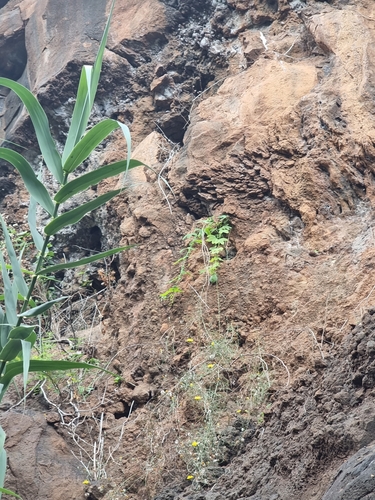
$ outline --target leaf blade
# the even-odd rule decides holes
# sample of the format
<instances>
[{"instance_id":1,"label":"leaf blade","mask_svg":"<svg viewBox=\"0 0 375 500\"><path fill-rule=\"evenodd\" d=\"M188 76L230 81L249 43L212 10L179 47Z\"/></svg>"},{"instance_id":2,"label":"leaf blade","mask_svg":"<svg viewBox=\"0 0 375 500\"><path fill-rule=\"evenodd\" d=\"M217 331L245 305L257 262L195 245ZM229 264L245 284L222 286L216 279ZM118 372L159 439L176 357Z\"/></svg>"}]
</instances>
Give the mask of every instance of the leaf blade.
<instances>
[{"instance_id":1,"label":"leaf blade","mask_svg":"<svg viewBox=\"0 0 375 500\"><path fill-rule=\"evenodd\" d=\"M82 68L78 88L76 102L74 108L71 123L69 130L62 157L62 162L64 163L76 144L80 139L84 133L90 112L88 109L89 103L89 98L91 82L92 67L86 65Z\"/></svg>"},{"instance_id":2,"label":"leaf blade","mask_svg":"<svg viewBox=\"0 0 375 500\"><path fill-rule=\"evenodd\" d=\"M11 361L16 358L22 349L22 341L27 339L33 332L35 327L33 326L30 327L24 326L14 328L10 331L8 337L8 341L3 348L0 353L0 361L5 362Z\"/></svg>"},{"instance_id":3,"label":"leaf blade","mask_svg":"<svg viewBox=\"0 0 375 500\"><path fill-rule=\"evenodd\" d=\"M119 127L117 120L105 119L95 125L85 134L75 146L63 165L63 170L67 173L72 173L91 153L112 131Z\"/></svg>"},{"instance_id":4,"label":"leaf blade","mask_svg":"<svg viewBox=\"0 0 375 500\"><path fill-rule=\"evenodd\" d=\"M101 71L104 52L108 36L109 28L114 8L115 0L113 0L111 6L110 12L107 21L102 37L98 52L93 66L85 66L82 70L77 95L76 104L74 108L72 120L63 154L63 161L64 163L77 143L83 135L86 128L95 98Z\"/></svg>"},{"instance_id":5,"label":"leaf blade","mask_svg":"<svg viewBox=\"0 0 375 500\"><path fill-rule=\"evenodd\" d=\"M66 299L70 297L64 296L57 299L52 300L39 305L22 313L18 314L18 317L24 318L28 318L37 316L45 312L50 309L53 305Z\"/></svg>"},{"instance_id":6,"label":"leaf blade","mask_svg":"<svg viewBox=\"0 0 375 500\"><path fill-rule=\"evenodd\" d=\"M120 122L118 122L119 126L121 129L123 133L124 137L126 141L127 147L127 167L128 165L127 171L129 168L131 156L131 135L128 126Z\"/></svg>"},{"instance_id":7,"label":"leaf blade","mask_svg":"<svg viewBox=\"0 0 375 500\"><path fill-rule=\"evenodd\" d=\"M17 321L17 301L15 296L13 292L13 287L7 271L2 252L0 252L0 264L2 272L3 281L5 294L5 309L8 322L12 325L16 325Z\"/></svg>"},{"instance_id":8,"label":"leaf blade","mask_svg":"<svg viewBox=\"0 0 375 500\"><path fill-rule=\"evenodd\" d=\"M0 427L0 488L3 488L7 466L7 456L4 447L6 435L2 427ZM1 491L0 493L0 499L1 497Z\"/></svg>"},{"instance_id":9,"label":"leaf blade","mask_svg":"<svg viewBox=\"0 0 375 500\"><path fill-rule=\"evenodd\" d=\"M81 362L61 361L39 360L30 360L29 372L40 372L63 371L74 369L93 369L95 368L110 374L112 373L100 367ZM6 364L6 371L4 375L0 377L0 401L1 401L10 383L14 377L23 373L23 361L12 362Z\"/></svg>"},{"instance_id":10,"label":"leaf blade","mask_svg":"<svg viewBox=\"0 0 375 500\"><path fill-rule=\"evenodd\" d=\"M35 130L39 146L47 167L55 178L61 183L63 182L63 175L61 159L50 132L48 119L43 109L38 101L28 89L22 85L7 78L0 77L0 86L4 86L14 91L22 101L26 107L28 111Z\"/></svg>"},{"instance_id":11,"label":"leaf blade","mask_svg":"<svg viewBox=\"0 0 375 500\"><path fill-rule=\"evenodd\" d=\"M2 228L6 248L11 264L13 275L19 291L24 298L28 292L28 288L23 276L19 260L17 258L7 227L3 218L0 213L0 224Z\"/></svg>"},{"instance_id":12,"label":"leaf blade","mask_svg":"<svg viewBox=\"0 0 375 500\"><path fill-rule=\"evenodd\" d=\"M129 245L131 246L126 246L120 247L113 249L85 258L81 259L78 261L54 265L41 270L35 274L39 275L43 275L56 272L60 270L73 268L88 264L92 262L95 262L104 258L111 256L115 254L134 247L134 245Z\"/></svg>"},{"instance_id":13,"label":"leaf blade","mask_svg":"<svg viewBox=\"0 0 375 500\"><path fill-rule=\"evenodd\" d=\"M34 197L30 196L30 200L28 212L28 222L31 234L35 245L38 251L41 252L43 248L44 241L42 236L37 229L36 215L37 203Z\"/></svg>"},{"instance_id":14,"label":"leaf blade","mask_svg":"<svg viewBox=\"0 0 375 500\"><path fill-rule=\"evenodd\" d=\"M102 62L107 40L115 3L115 0L113 0L111 6L104 31L102 37L98 52L94 63L91 83L90 92L90 113L95 99L96 94L102 67Z\"/></svg>"},{"instance_id":15,"label":"leaf blade","mask_svg":"<svg viewBox=\"0 0 375 500\"><path fill-rule=\"evenodd\" d=\"M67 212L52 220L44 229L45 234L51 236L55 234L63 228L70 225L74 224L78 222L88 213L105 204L120 193L123 189L118 189L102 195L96 198L95 199Z\"/></svg>"},{"instance_id":16,"label":"leaf blade","mask_svg":"<svg viewBox=\"0 0 375 500\"><path fill-rule=\"evenodd\" d=\"M23 368L23 381L24 395L26 395L27 384L28 380L29 369L31 357L31 350L36 341L37 337L35 332L33 331L27 339L21 341L22 348Z\"/></svg>"},{"instance_id":17,"label":"leaf blade","mask_svg":"<svg viewBox=\"0 0 375 500\"><path fill-rule=\"evenodd\" d=\"M48 192L44 185L38 179L28 161L20 154L10 149L0 147L0 158L4 159L14 166L20 174L29 193L50 215L53 215L54 209L54 204L48 193Z\"/></svg>"},{"instance_id":18,"label":"leaf blade","mask_svg":"<svg viewBox=\"0 0 375 500\"><path fill-rule=\"evenodd\" d=\"M130 160L129 166L125 160L117 162L99 168L93 171L83 175L69 182L59 190L54 199L56 203L62 203L75 195L91 186L98 184L102 180L112 177L130 169L140 166L145 165L141 162L137 160Z\"/></svg>"},{"instance_id":19,"label":"leaf blade","mask_svg":"<svg viewBox=\"0 0 375 500\"><path fill-rule=\"evenodd\" d=\"M0 493L4 493L10 496L12 496L21 500L22 500L22 497L14 492L5 488L1 488L0 486ZM6 461L6 456L5 459ZM1 495L0 497L1 499Z\"/></svg>"}]
</instances>

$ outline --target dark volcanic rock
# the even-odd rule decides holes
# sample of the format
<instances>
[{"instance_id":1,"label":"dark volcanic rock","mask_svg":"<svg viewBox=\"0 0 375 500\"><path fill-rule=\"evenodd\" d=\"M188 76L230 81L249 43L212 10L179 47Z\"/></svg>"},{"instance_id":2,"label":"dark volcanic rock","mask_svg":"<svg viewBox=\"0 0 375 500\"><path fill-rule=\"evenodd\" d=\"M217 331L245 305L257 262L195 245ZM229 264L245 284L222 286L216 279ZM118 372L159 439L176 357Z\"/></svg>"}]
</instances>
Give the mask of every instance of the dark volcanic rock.
<instances>
[{"instance_id":1,"label":"dark volcanic rock","mask_svg":"<svg viewBox=\"0 0 375 500\"><path fill-rule=\"evenodd\" d=\"M346 461L340 468L332 485L324 495L322 500L373 500L375 497L375 475L374 471L375 453L375 444L372 444L360 450Z\"/></svg>"}]
</instances>

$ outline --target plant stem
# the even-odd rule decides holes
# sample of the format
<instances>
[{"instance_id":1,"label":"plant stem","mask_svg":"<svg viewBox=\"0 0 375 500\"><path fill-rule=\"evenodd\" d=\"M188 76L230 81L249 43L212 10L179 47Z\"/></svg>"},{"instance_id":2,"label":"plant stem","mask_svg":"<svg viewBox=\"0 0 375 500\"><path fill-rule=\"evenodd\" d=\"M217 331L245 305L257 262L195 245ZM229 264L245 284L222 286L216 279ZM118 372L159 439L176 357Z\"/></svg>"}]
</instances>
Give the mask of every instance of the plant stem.
<instances>
[{"instance_id":1,"label":"plant stem","mask_svg":"<svg viewBox=\"0 0 375 500\"><path fill-rule=\"evenodd\" d=\"M21 313L25 312L28 306L34 289L38 279L37 273L42 269L45 258L46 253L50 239L50 235L47 235L44 241L43 245L36 267L35 273L29 286L28 293L24 301L21 309ZM52 219L56 218L60 204L56 202L54 209L53 216L52 214ZM68 173L65 173L63 182L60 187L64 187L67 182L68 177ZM16 327L20 326L23 317L19 317Z\"/></svg>"}]
</instances>

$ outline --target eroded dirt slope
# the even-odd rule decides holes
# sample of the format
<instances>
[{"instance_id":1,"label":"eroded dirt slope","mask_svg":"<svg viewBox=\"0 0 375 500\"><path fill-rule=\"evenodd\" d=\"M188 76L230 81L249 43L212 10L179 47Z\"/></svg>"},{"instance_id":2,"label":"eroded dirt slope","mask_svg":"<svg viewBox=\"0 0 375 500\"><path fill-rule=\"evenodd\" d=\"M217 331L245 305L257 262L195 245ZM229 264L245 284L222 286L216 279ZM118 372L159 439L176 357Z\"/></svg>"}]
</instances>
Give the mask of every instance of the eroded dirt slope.
<instances>
[{"instance_id":1,"label":"eroded dirt slope","mask_svg":"<svg viewBox=\"0 0 375 500\"><path fill-rule=\"evenodd\" d=\"M373 403L374 367L373 311L374 271L373 199L374 121L374 39L375 7L370 0L352 1L160 0L118 0L93 122L104 115L124 120L131 128L136 148L133 155L164 175L174 194L148 169L131 172L127 191L107 209L83 221L77 230L56 241L56 257L75 256L84 250L102 250L117 243L138 245L105 268L87 270L96 292L108 285L95 304L102 318L88 342L99 359L109 361L121 379L119 384L107 380L105 396L99 383L83 407L98 421L103 416L106 441L106 479L88 487L89 498L174 499L321 499L346 459L375 440ZM1 43L7 56L0 73L27 83L47 107L56 137L62 140L81 63L93 58L105 17L103 2L90 2L90 9L66 1L62 17L60 4L51 0L34 4L11 0L0 10ZM207 284L204 260L198 246L192 254L179 292L172 302L160 299L180 270L174 262L180 258L185 238L206 218L228 215L232 228L216 284ZM1 128L10 138L29 147L27 154L38 164L28 119L11 94L3 98ZM10 221L22 222L28 201L17 196L18 180L7 165L1 165L0 205ZM124 143L117 136L98 151L89 167L121 158ZM75 298L89 295L78 275L62 277L62 289L75 292ZM197 438L209 424L217 427L211 434L212 454L199 455L204 443ZM213 382L200 367L212 365L225 384L213 391ZM272 381L267 398L251 405L254 393ZM58 417L48 420L58 432L65 432ZM15 60L10 49L13 42L23 46ZM85 307L85 302L75 300L72 316ZM362 497L371 492L372 484L361 484ZM84 436L96 440L96 425ZM70 335L66 321L60 335ZM97 192L108 189L108 184L99 186Z\"/></svg>"}]
</instances>

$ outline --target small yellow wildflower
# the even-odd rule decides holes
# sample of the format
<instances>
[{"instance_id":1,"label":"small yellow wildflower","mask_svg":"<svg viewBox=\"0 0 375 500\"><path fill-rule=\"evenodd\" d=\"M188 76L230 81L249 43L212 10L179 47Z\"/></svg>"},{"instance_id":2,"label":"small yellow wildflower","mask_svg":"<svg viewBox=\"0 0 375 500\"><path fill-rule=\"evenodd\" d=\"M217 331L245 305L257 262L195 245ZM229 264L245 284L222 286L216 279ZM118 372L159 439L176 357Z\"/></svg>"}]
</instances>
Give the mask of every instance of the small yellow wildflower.
<instances>
[{"instance_id":1,"label":"small yellow wildflower","mask_svg":"<svg viewBox=\"0 0 375 500\"><path fill-rule=\"evenodd\" d=\"M90 481L86 479L85 479L82 484L87 485L91 484L90 483Z\"/></svg>"},{"instance_id":2,"label":"small yellow wildflower","mask_svg":"<svg viewBox=\"0 0 375 500\"><path fill-rule=\"evenodd\" d=\"M213 340L211 343L211 346L214 346L215 344L215 342Z\"/></svg>"},{"instance_id":3,"label":"small yellow wildflower","mask_svg":"<svg viewBox=\"0 0 375 500\"><path fill-rule=\"evenodd\" d=\"M194 341L195 340L191 338L187 338L186 341L188 343L193 343Z\"/></svg>"},{"instance_id":4,"label":"small yellow wildflower","mask_svg":"<svg viewBox=\"0 0 375 500\"><path fill-rule=\"evenodd\" d=\"M214 366L214 364L210 363L212 364L208 364L207 367L209 368L213 368Z\"/></svg>"},{"instance_id":5,"label":"small yellow wildflower","mask_svg":"<svg viewBox=\"0 0 375 500\"><path fill-rule=\"evenodd\" d=\"M191 480L195 477L192 475L188 475L186 479L189 480Z\"/></svg>"},{"instance_id":6,"label":"small yellow wildflower","mask_svg":"<svg viewBox=\"0 0 375 500\"><path fill-rule=\"evenodd\" d=\"M192 383L190 383L189 386L192 387L195 385Z\"/></svg>"},{"instance_id":7,"label":"small yellow wildflower","mask_svg":"<svg viewBox=\"0 0 375 500\"><path fill-rule=\"evenodd\" d=\"M241 411L243 410L240 409L236 410L236 413L241 413Z\"/></svg>"},{"instance_id":8,"label":"small yellow wildflower","mask_svg":"<svg viewBox=\"0 0 375 500\"><path fill-rule=\"evenodd\" d=\"M196 447L200 444L196 441L194 441L190 444L194 447Z\"/></svg>"},{"instance_id":9,"label":"small yellow wildflower","mask_svg":"<svg viewBox=\"0 0 375 500\"><path fill-rule=\"evenodd\" d=\"M202 399L201 396L195 396L194 399L198 401Z\"/></svg>"}]
</instances>

